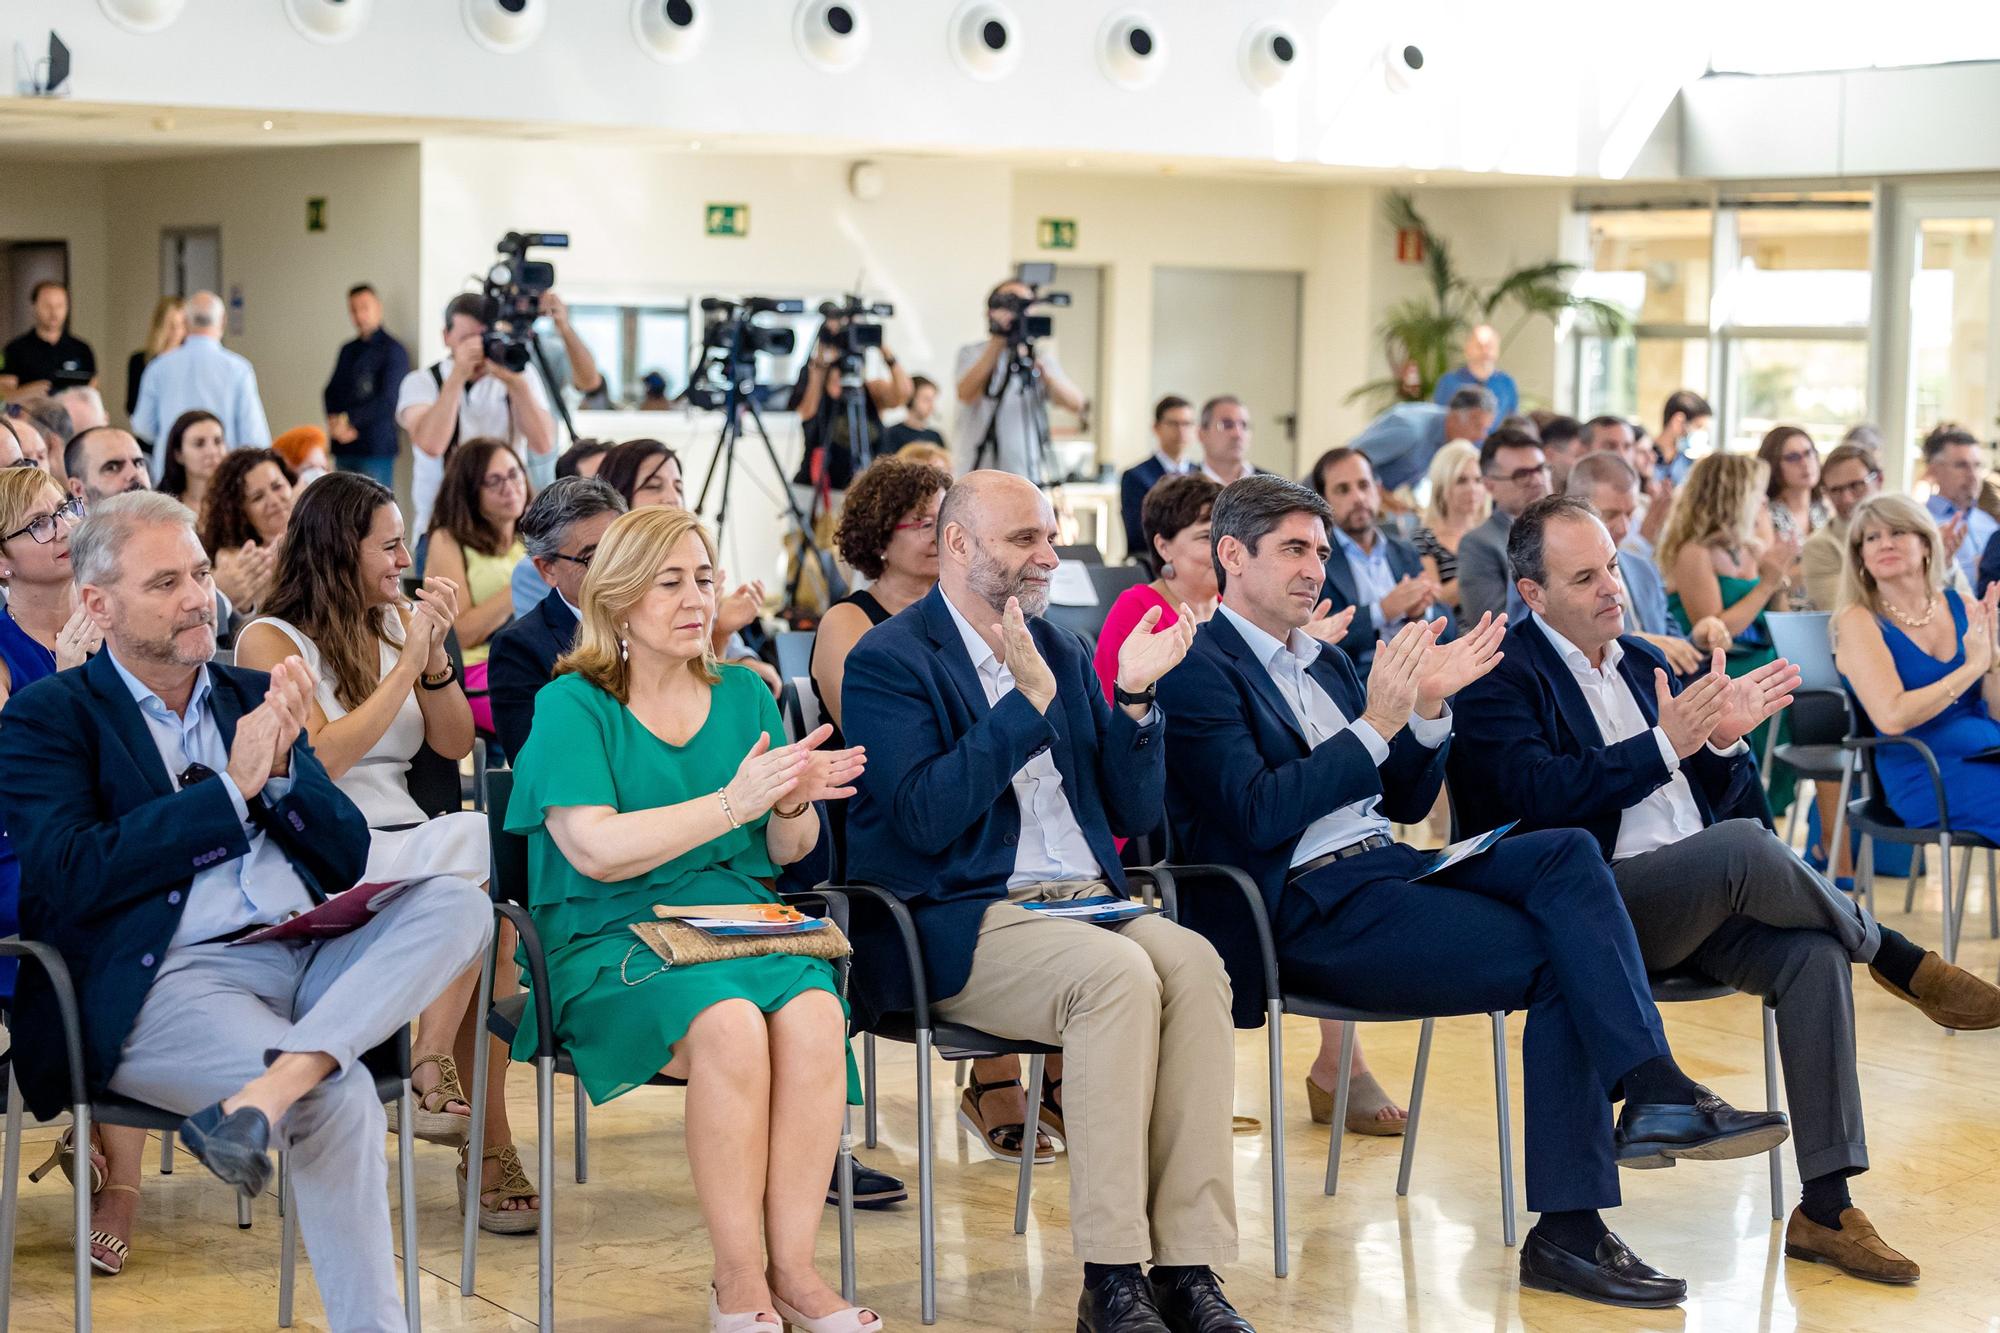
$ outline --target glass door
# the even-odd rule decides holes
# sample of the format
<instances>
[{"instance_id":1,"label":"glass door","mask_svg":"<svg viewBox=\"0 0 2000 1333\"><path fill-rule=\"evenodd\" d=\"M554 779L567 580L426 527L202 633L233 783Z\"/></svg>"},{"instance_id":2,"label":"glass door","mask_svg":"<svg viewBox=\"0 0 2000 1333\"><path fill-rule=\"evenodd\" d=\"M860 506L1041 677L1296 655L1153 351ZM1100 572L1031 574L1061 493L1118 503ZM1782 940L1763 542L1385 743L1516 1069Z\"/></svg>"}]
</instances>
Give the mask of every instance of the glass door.
<instances>
[{"instance_id":1,"label":"glass door","mask_svg":"<svg viewBox=\"0 0 2000 1333\"><path fill-rule=\"evenodd\" d=\"M1910 288L1909 438L1914 448L1931 428L1942 422L1957 422L1987 440L1997 433L1992 325L1995 297L1994 241L1997 221L1994 216L1921 217L1914 221L1916 253Z\"/></svg>"}]
</instances>

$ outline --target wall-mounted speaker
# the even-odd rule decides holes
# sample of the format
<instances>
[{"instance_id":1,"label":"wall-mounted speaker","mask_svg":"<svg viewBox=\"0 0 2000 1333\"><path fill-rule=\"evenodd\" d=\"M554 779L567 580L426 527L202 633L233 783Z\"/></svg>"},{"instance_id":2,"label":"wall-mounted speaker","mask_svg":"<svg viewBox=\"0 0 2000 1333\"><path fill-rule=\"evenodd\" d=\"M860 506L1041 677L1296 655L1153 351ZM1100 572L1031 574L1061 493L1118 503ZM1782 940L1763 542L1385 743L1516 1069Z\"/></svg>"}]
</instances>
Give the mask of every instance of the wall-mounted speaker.
<instances>
[{"instance_id":1,"label":"wall-mounted speaker","mask_svg":"<svg viewBox=\"0 0 2000 1333\"><path fill-rule=\"evenodd\" d=\"M517 53L532 45L545 27L551 0L462 0L462 16L468 32L478 44L490 51L501 54Z\"/></svg>"},{"instance_id":2,"label":"wall-mounted speaker","mask_svg":"<svg viewBox=\"0 0 2000 1333\"><path fill-rule=\"evenodd\" d=\"M294 27L303 35L313 41L330 44L346 41L362 29L369 17L372 0L283 0L285 12Z\"/></svg>"},{"instance_id":3,"label":"wall-mounted speaker","mask_svg":"<svg viewBox=\"0 0 2000 1333\"><path fill-rule=\"evenodd\" d=\"M836 72L850 68L861 59L867 48L870 35L865 13L858 0L802 0L795 12L793 27L795 43L809 62L823 69Z\"/></svg>"},{"instance_id":4,"label":"wall-mounted speaker","mask_svg":"<svg viewBox=\"0 0 2000 1333\"><path fill-rule=\"evenodd\" d=\"M690 59L699 49L707 29L706 12L708 0L662 0L633 0L630 18L635 41L647 54L664 63L679 63Z\"/></svg>"},{"instance_id":5,"label":"wall-mounted speaker","mask_svg":"<svg viewBox=\"0 0 2000 1333\"><path fill-rule=\"evenodd\" d=\"M1387 84L1393 92L1406 93L1418 88L1425 80L1429 60L1423 47L1414 43L1391 43L1385 50L1383 57Z\"/></svg>"},{"instance_id":6,"label":"wall-mounted speaker","mask_svg":"<svg viewBox=\"0 0 2000 1333\"><path fill-rule=\"evenodd\" d=\"M1127 89L1142 89L1156 81L1164 69L1167 57L1166 46L1158 26L1151 18L1137 11L1120 11L1111 15L1099 31L1097 42L1098 63L1106 78L1114 84Z\"/></svg>"},{"instance_id":7,"label":"wall-mounted speaker","mask_svg":"<svg viewBox=\"0 0 2000 1333\"><path fill-rule=\"evenodd\" d=\"M996 0L969 0L958 7L949 24L949 46L952 57L961 69L974 78L991 81L1005 77L1018 64L1022 42L1018 20L1007 7Z\"/></svg>"},{"instance_id":8,"label":"wall-mounted speaker","mask_svg":"<svg viewBox=\"0 0 2000 1333\"><path fill-rule=\"evenodd\" d=\"M185 0L98 0L99 8L114 24L131 32L145 34L160 31L177 19L185 7Z\"/></svg>"},{"instance_id":9,"label":"wall-mounted speaker","mask_svg":"<svg viewBox=\"0 0 2000 1333\"><path fill-rule=\"evenodd\" d=\"M1300 39L1288 25L1275 21L1263 21L1248 28L1239 46L1238 59L1240 73L1252 90L1260 93L1270 91L1290 79L1298 69L1302 52Z\"/></svg>"}]
</instances>

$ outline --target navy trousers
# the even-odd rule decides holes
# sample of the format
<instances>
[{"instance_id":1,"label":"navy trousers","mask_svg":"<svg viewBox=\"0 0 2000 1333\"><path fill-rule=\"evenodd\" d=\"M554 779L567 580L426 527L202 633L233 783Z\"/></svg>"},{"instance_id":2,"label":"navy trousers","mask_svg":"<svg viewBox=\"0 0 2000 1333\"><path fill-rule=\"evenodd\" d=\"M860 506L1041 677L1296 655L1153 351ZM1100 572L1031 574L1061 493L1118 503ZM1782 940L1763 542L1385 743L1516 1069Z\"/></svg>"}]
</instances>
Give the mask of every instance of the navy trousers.
<instances>
[{"instance_id":1,"label":"navy trousers","mask_svg":"<svg viewBox=\"0 0 2000 1333\"><path fill-rule=\"evenodd\" d=\"M1342 1004L1422 1017L1527 1009L1524 1047L1527 1206L1534 1212L1613 1208L1620 1202L1610 1108L1624 1073L1669 1052L1636 939L1606 862L1591 837L1574 829L1517 835L1429 880L1411 882L1429 854L1399 844L1321 867L1285 888L1277 925L1277 947L1284 986Z\"/></svg>"}]
</instances>

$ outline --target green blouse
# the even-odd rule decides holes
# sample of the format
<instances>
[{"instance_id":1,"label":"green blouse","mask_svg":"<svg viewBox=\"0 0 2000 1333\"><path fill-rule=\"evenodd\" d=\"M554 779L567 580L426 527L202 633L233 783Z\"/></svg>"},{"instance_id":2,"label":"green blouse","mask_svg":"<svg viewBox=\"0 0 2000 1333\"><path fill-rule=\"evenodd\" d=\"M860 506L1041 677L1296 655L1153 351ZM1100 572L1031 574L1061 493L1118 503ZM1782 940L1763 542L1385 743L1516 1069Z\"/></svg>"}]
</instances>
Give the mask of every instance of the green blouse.
<instances>
[{"instance_id":1,"label":"green blouse","mask_svg":"<svg viewBox=\"0 0 2000 1333\"><path fill-rule=\"evenodd\" d=\"M653 905L698 905L776 901L766 884L779 874L766 849L767 814L637 876L609 884L588 878L570 865L544 824L546 810L557 807L608 806L623 813L668 806L712 794L729 782L761 731L783 744L781 719L766 685L747 668L724 665L710 695L709 717L684 745L671 745L648 730L626 706L579 675L563 674L537 694L532 736L515 762L516 778L505 827L529 838L530 912L547 953L553 1019L589 1096L600 1104L646 1082L671 1060L671 1048L702 1010L724 999L746 998L770 1014L810 988L839 994L837 972L823 960L776 954L669 969L627 926L654 919ZM536 1023L531 1005L514 1042L516 1058L532 1059ZM849 1054L849 1101L859 1101L858 1084Z\"/></svg>"}]
</instances>

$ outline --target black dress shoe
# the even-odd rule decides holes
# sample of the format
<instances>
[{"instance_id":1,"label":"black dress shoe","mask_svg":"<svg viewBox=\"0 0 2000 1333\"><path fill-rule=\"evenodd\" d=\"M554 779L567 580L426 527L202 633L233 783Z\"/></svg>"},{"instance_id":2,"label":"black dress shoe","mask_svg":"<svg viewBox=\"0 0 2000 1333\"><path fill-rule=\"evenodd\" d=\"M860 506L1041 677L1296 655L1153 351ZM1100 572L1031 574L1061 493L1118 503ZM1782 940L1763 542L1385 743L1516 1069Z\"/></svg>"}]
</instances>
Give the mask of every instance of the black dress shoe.
<instances>
[{"instance_id":1,"label":"black dress shoe","mask_svg":"<svg viewBox=\"0 0 2000 1333\"><path fill-rule=\"evenodd\" d=\"M1594 1261L1577 1256L1545 1239L1537 1228L1529 1231L1520 1256L1520 1280L1523 1287L1561 1293L1600 1303L1638 1308L1663 1308L1681 1304L1687 1296L1686 1281L1669 1277L1646 1265L1613 1233L1607 1233L1597 1244Z\"/></svg>"},{"instance_id":2,"label":"black dress shoe","mask_svg":"<svg viewBox=\"0 0 2000 1333\"><path fill-rule=\"evenodd\" d=\"M1698 1099L1692 1104L1625 1104L1615 1128L1616 1155L1621 1166L1645 1168L1672 1165L1676 1159L1723 1160L1759 1155L1783 1143L1789 1136L1788 1117L1781 1111L1743 1111L1732 1107L1704 1087L1697 1086Z\"/></svg>"},{"instance_id":3,"label":"black dress shoe","mask_svg":"<svg viewBox=\"0 0 2000 1333\"><path fill-rule=\"evenodd\" d=\"M1222 1281L1211 1269L1204 1267L1177 1268L1167 1277L1157 1267L1150 1276L1155 1302L1172 1333L1255 1333L1253 1326L1233 1308L1222 1292Z\"/></svg>"},{"instance_id":4,"label":"black dress shoe","mask_svg":"<svg viewBox=\"0 0 2000 1333\"><path fill-rule=\"evenodd\" d=\"M1079 1299L1077 1333L1173 1333L1155 1304L1151 1284L1136 1267L1111 1274L1095 1288L1086 1285Z\"/></svg>"},{"instance_id":5,"label":"black dress shoe","mask_svg":"<svg viewBox=\"0 0 2000 1333\"><path fill-rule=\"evenodd\" d=\"M178 1129L183 1145L218 1177L234 1186L247 1197L254 1198L265 1191L272 1173L269 1121L261 1111L247 1106L225 1115L219 1102L186 1118Z\"/></svg>"},{"instance_id":6,"label":"black dress shoe","mask_svg":"<svg viewBox=\"0 0 2000 1333\"><path fill-rule=\"evenodd\" d=\"M907 1187L901 1179L866 1166L859 1159L852 1159L854 1204L859 1209L883 1209L908 1199ZM837 1206L839 1201L839 1166L836 1160L833 1177L826 1196L827 1205Z\"/></svg>"}]
</instances>

